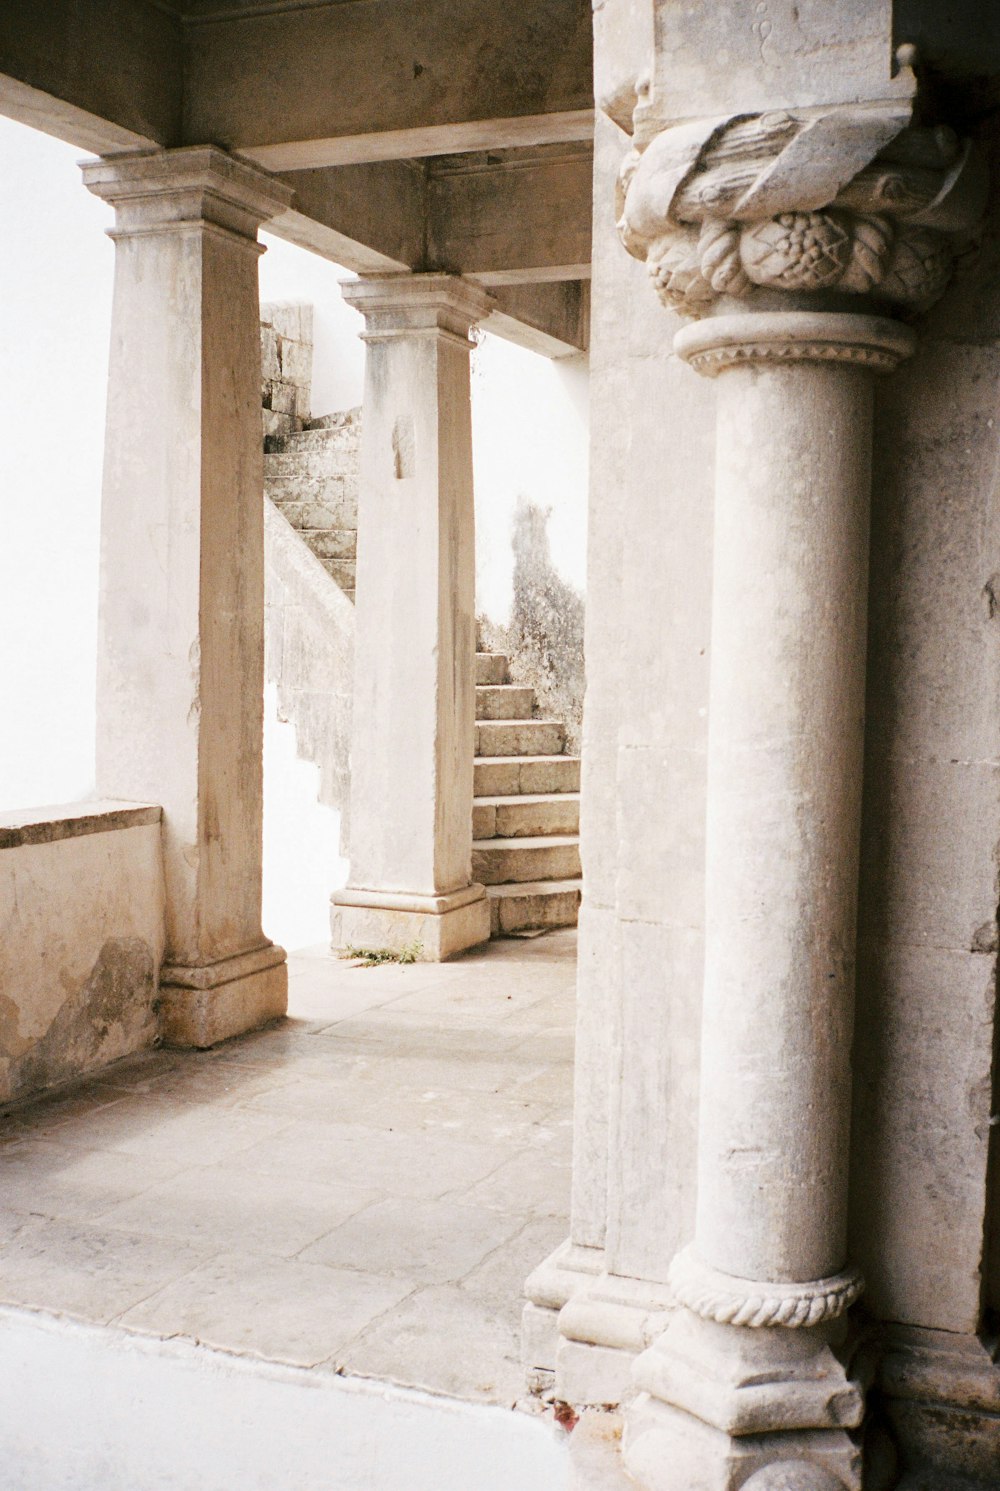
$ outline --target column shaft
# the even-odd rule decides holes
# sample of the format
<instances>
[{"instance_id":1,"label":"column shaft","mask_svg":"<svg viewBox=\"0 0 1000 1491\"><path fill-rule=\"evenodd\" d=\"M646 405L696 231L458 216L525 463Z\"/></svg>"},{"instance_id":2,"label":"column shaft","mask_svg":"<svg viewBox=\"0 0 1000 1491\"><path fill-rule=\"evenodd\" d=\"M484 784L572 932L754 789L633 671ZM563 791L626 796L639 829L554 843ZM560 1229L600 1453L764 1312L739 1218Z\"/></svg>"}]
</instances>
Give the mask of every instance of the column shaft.
<instances>
[{"instance_id":1,"label":"column shaft","mask_svg":"<svg viewBox=\"0 0 1000 1491\"><path fill-rule=\"evenodd\" d=\"M702 1260L726 1272L752 1279L804 1281L836 1273L846 1258L847 1151L863 728L872 375L863 367L818 362L799 366L776 362L728 369L719 379L706 858L706 963L703 1010L696 1245Z\"/></svg>"},{"instance_id":2,"label":"column shaft","mask_svg":"<svg viewBox=\"0 0 1000 1491\"><path fill-rule=\"evenodd\" d=\"M341 945L419 947L418 956L436 961L489 937L488 904L482 887L471 885L471 830L475 704L475 551L468 329L490 304L482 292L442 275L360 281L345 286L345 297L365 313L367 352L362 440L356 605L355 683L351 764L351 869L348 887L334 896L333 939Z\"/></svg>"},{"instance_id":3,"label":"column shaft","mask_svg":"<svg viewBox=\"0 0 1000 1491\"><path fill-rule=\"evenodd\" d=\"M97 792L163 804L168 947L160 986L165 1035L176 1043L207 1045L285 1012L285 956L261 930L263 614L262 446L259 409L258 224L286 204L286 189L210 147L117 158L84 167L87 187L117 207L116 258L103 495L98 693Z\"/></svg>"}]
</instances>

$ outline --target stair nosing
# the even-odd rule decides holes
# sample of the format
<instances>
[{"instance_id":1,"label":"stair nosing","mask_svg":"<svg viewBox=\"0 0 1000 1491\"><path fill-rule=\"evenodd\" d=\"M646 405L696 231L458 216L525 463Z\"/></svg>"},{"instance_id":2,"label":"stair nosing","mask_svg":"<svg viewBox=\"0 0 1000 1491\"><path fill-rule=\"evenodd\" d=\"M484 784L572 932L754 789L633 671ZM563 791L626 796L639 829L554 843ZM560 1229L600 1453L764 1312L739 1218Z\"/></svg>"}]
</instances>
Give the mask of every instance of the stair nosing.
<instances>
[{"instance_id":1,"label":"stair nosing","mask_svg":"<svg viewBox=\"0 0 1000 1491\"><path fill-rule=\"evenodd\" d=\"M498 845L506 849L518 849L525 850L545 848L565 848L578 847L580 842L580 834L553 834L517 837L505 836L495 836L485 839L473 840L472 846L473 852L487 852Z\"/></svg>"},{"instance_id":2,"label":"stair nosing","mask_svg":"<svg viewBox=\"0 0 1000 1491\"><path fill-rule=\"evenodd\" d=\"M558 804L579 802L581 794L578 790L564 792L552 792L474 796L474 803L491 807L526 805Z\"/></svg>"},{"instance_id":3,"label":"stair nosing","mask_svg":"<svg viewBox=\"0 0 1000 1491\"><path fill-rule=\"evenodd\" d=\"M582 876L544 881L515 881L499 882L485 887L488 897L512 896L516 895L567 894L582 890Z\"/></svg>"}]
</instances>

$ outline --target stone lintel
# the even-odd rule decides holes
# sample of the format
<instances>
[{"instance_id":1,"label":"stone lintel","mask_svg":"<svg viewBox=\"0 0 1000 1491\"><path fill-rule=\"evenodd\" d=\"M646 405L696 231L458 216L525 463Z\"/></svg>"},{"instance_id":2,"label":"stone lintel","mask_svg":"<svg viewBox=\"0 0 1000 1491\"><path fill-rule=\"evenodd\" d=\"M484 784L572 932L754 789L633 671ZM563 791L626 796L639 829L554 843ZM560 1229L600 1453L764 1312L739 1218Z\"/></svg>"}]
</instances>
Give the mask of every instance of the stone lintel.
<instances>
[{"instance_id":1,"label":"stone lintel","mask_svg":"<svg viewBox=\"0 0 1000 1491\"><path fill-rule=\"evenodd\" d=\"M211 145L168 150L138 152L108 157L81 165L84 183L90 191L116 208L115 235L181 228L194 222L205 223L255 241L258 225L288 209L295 192L281 181Z\"/></svg>"}]
</instances>

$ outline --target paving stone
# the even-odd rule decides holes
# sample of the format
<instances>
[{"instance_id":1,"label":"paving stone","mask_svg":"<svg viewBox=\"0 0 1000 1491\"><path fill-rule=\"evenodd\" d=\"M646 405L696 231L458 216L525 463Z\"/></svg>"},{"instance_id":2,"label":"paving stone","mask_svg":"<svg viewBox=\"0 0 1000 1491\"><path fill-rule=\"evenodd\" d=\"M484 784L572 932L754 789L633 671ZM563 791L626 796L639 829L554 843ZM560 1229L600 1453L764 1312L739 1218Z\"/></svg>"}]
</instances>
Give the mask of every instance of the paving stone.
<instances>
[{"instance_id":1,"label":"paving stone","mask_svg":"<svg viewBox=\"0 0 1000 1491\"><path fill-rule=\"evenodd\" d=\"M0 1166L0 1192L4 1204L20 1212L77 1221L92 1220L123 1199L134 1197L158 1181L172 1179L180 1170L180 1164L168 1157L153 1158L75 1148L40 1139L29 1138L4 1149Z\"/></svg>"},{"instance_id":2,"label":"paving stone","mask_svg":"<svg viewBox=\"0 0 1000 1491\"><path fill-rule=\"evenodd\" d=\"M343 1352L343 1366L349 1373L388 1380L409 1387L512 1406L524 1392L524 1374L519 1362L518 1333L506 1317L453 1284L422 1289L367 1331Z\"/></svg>"},{"instance_id":3,"label":"paving stone","mask_svg":"<svg viewBox=\"0 0 1000 1491\"><path fill-rule=\"evenodd\" d=\"M497 1168L493 1173L466 1192L463 1198L464 1203L504 1212L527 1210L536 1215L558 1218L566 1217L569 1207L572 1165L566 1160L557 1162L534 1151L518 1154Z\"/></svg>"},{"instance_id":4,"label":"paving stone","mask_svg":"<svg viewBox=\"0 0 1000 1491\"><path fill-rule=\"evenodd\" d=\"M412 1292L412 1284L358 1271L332 1269L320 1264L234 1252L213 1257L124 1313L120 1325L164 1335L182 1334L219 1349L241 1352L302 1366L311 1366L329 1359L364 1329Z\"/></svg>"},{"instance_id":5,"label":"paving stone","mask_svg":"<svg viewBox=\"0 0 1000 1491\"><path fill-rule=\"evenodd\" d=\"M273 1172L263 1173L218 1165L187 1170L170 1180L153 1186L138 1196L108 1209L101 1218L107 1227L180 1239L216 1248L238 1248L290 1257L377 1199L377 1192L346 1185L321 1184Z\"/></svg>"},{"instance_id":6,"label":"paving stone","mask_svg":"<svg viewBox=\"0 0 1000 1491\"><path fill-rule=\"evenodd\" d=\"M113 1106L64 1122L51 1132L59 1142L73 1149L106 1150L180 1165L213 1163L240 1151L281 1127L281 1120L264 1114L206 1104L192 1105L181 1097L160 1096L154 1087L148 1093L131 1095Z\"/></svg>"},{"instance_id":7,"label":"paving stone","mask_svg":"<svg viewBox=\"0 0 1000 1491\"><path fill-rule=\"evenodd\" d=\"M0 1237L4 1255L2 1301L162 1335L180 1335L278 1361L356 1371L494 1402L512 1402L523 1390L516 1336L523 1278L566 1234L567 1218L538 1215L556 1198L550 1175L564 1173L571 1135L569 1088L576 936L561 930L529 942L496 943L449 964L360 969L330 957L324 945L290 959L292 1019L205 1052L148 1051L42 1103L27 1105L0 1122Z\"/></svg>"},{"instance_id":8,"label":"paving stone","mask_svg":"<svg viewBox=\"0 0 1000 1491\"><path fill-rule=\"evenodd\" d=\"M22 1232L5 1246L0 1277L0 1302L41 1308L106 1323L162 1286L186 1273L204 1259L205 1251L167 1236L134 1233L97 1224L54 1219Z\"/></svg>"},{"instance_id":9,"label":"paving stone","mask_svg":"<svg viewBox=\"0 0 1000 1491\"><path fill-rule=\"evenodd\" d=\"M363 1262L365 1269L392 1277L402 1276L427 1284L459 1279L483 1261L488 1254L518 1233L525 1219L444 1201L412 1201L393 1198L374 1204L301 1252L304 1261L320 1262L340 1268Z\"/></svg>"},{"instance_id":10,"label":"paving stone","mask_svg":"<svg viewBox=\"0 0 1000 1491\"><path fill-rule=\"evenodd\" d=\"M275 1175L367 1190L398 1198L435 1199L449 1192L467 1190L513 1155L513 1147L468 1142L449 1135L398 1132L345 1122L323 1126L313 1122L308 1127L292 1124L283 1134L234 1158L231 1167L260 1176Z\"/></svg>"}]
</instances>

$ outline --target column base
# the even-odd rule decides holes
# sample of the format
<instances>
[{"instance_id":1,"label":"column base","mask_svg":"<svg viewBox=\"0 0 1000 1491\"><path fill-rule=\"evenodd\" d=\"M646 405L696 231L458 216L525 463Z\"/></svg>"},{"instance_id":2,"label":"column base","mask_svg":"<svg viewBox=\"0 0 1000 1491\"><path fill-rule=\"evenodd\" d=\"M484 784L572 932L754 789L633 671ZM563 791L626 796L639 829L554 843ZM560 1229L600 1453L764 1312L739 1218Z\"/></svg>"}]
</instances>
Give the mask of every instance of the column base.
<instances>
[{"instance_id":1,"label":"column base","mask_svg":"<svg viewBox=\"0 0 1000 1491\"><path fill-rule=\"evenodd\" d=\"M331 896L331 928L333 949L341 951L347 948L390 950L395 953L412 950L416 962L441 962L490 939L490 909L484 886L474 884L450 894L438 896L409 895L345 888Z\"/></svg>"},{"instance_id":2,"label":"column base","mask_svg":"<svg viewBox=\"0 0 1000 1491\"><path fill-rule=\"evenodd\" d=\"M165 1045L204 1049L224 1040L259 1028L287 1013L287 970L285 949L269 943L263 947L204 966L164 965L161 970L159 998L160 1032Z\"/></svg>"},{"instance_id":3,"label":"column base","mask_svg":"<svg viewBox=\"0 0 1000 1491\"><path fill-rule=\"evenodd\" d=\"M553 1385L559 1341L559 1314L568 1300L604 1270L604 1249L577 1245L568 1240L562 1244L529 1275L524 1287L527 1302L522 1311L521 1359L527 1373L529 1389L534 1392L548 1391Z\"/></svg>"},{"instance_id":4,"label":"column base","mask_svg":"<svg viewBox=\"0 0 1000 1491\"><path fill-rule=\"evenodd\" d=\"M690 1415L642 1393L627 1413L622 1454L627 1471L644 1491L861 1491L861 1451L848 1434L841 1431L791 1432L733 1437Z\"/></svg>"},{"instance_id":5,"label":"column base","mask_svg":"<svg viewBox=\"0 0 1000 1491\"><path fill-rule=\"evenodd\" d=\"M833 1334L844 1334L844 1322L833 1321L810 1327L753 1327L722 1324L681 1307L662 1336L636 1360L633 1376L642 1393L626 1413L625 1465L645 1491L736 1491L746 1483L758 1491L861 1491L861 1449L850 1431L861 1428L865 1405L863 1385L851 1379L830 1344Z\"/></svg>"},{"instance_id":6,"label":"column base","mask_svg":"<svg viewBox=\"0 0 1000 1491\"><path fill-rule=\"evenodd\" d=\"M578 1291L560 1310L558 1325L560 1338L556 1358L555 1391L558 1399L580 1406L618 1406L635 1391L632 1378L634 1361L666 1327L674 1301L670 1285L605 1273Z\"/></svg>"}]
</instances>

